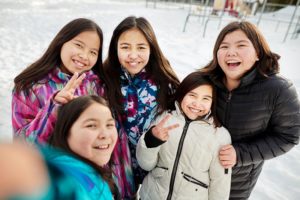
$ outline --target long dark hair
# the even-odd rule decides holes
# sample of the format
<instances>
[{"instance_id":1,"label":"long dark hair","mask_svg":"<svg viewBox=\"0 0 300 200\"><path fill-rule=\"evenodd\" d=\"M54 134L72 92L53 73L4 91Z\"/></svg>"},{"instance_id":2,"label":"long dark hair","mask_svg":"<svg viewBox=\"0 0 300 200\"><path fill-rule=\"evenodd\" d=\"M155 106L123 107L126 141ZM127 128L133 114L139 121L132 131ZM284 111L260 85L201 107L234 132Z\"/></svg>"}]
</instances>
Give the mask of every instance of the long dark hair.
<instances>
[{"instance_id":1,"label":"long dark hair","mask_svg":"<svg viewBox=\"0 0 300 200\"><path fill-rule=\"evenodd\" d=\"M76 121L85 110L94 103L97 103L102 105L108 107L107 102L100 96L89 95L87 96L81 96L60 107L58 112L57 121L55 126L54 133L50 136L49 143L52 146L62 150L70 154L87 163L95 169L101 176L104 179L108 182L110 188L113 193L117 193L115 186L112 179L112 171L109 169L112 164L110 160L109 165L108 163L109 168L100 167L95 163L79 155L70 149L67 141L69 137L71 128Z\"/></svg>"},{"instance_id":2,"label":"long dark hair","mask_svg":"<svg viewBox=\"0 0 300 200\"><path fill-rule=\"evenodd\" d=\"M280 57L278 54L271 52L270 48L264 37L255 25L249 22L245 21L240 22L236 21L230 23L222 29L218 36L214 46L213 55L213 59L200 71L212 74L214 78L218 79L222 79L224 77L224 73L218 63L217 57L217 53L222 42L226 35L235 31L240 30L246 35L253 45L256 51L259 60L255 63L253 67L257 69L261 76L266 77L271 73L279 73L279 65L278 61Z\"/></svg>"},{"instance_id":3,"label":"long dark hair","mask_svg":"<svg viewBox=\"0 0 300 200\"><path fill-rule=\"evenodd\" d=\"M212 87L212 100L211 112L208 117L213 117L213 122L215 127L220 127L221 125L217 117L216 112L216 97L217 99L216 89L214 85L210 79L209 78L209 77L200 72L197 71L190 74L185 78L183 80L177 89L177 90L175 94L175 99L181 106L181 103L186 94L192 90L202 85L208 85Z\"/></svg>"},{"instance_id":4,"label":"long dark hair","mask_svg":"<svg viewBox=\"0 0 300 200\"><path fill-rule=\"evenodd\" d=\"M150 46L150 56L149 61L145 67L146 71L158 87L158 94L157 99L159 111L160 113L165 110L170 106L169 97L173 95L179 84L179 81L175 73L171 67L168 61L163 54L159 46L154 32L149 22L145 18L141 17L129 16L122 21L115 29L112 36L109 48L108 56L104 63L105 74L107 77L105 82L107 83L107 96L109 100L110 105L114 108L117 113L123 113L122 95L120 85L120 69L121 65L118 58L118 41L122 33L131 29L137 28L144 35L148 42Z\"/></svg>"},{"instance_id":5,"label":"long dark hair","mask_svg":"<svg viewBox=\"0 0 300 200\"><path fill-rule=\"evenodd\" d=\"M31 84L37 82L43 78L53 69L61 65L61 59L60 55L62 46L67 42L74 38L79 34L86 31L96 31L99 37L100 41L100 45L97 62L93 67L92 70L98 75L101 80L104 74L103 70L102 59L103 37L103 34L101 29L96 23L89 19L82 18L78 18L70 22L63 27L58 33L52 41L44 54L36 61L30 65L23 71L19 75L15 77L14 81L15 85L15 89L18 93L22 90L27 91L31 86Z\"/></svg>"}]
</instances>

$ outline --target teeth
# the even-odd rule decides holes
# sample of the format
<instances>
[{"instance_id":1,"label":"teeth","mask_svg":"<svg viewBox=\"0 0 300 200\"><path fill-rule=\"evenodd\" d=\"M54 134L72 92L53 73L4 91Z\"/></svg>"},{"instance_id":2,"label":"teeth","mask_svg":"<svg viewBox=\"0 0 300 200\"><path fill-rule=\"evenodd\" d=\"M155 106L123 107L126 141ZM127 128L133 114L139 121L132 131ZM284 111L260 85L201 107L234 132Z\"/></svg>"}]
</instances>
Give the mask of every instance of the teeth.
<instances>
[{"instance_id":1,"label":"teeth","mask_svg":"<svg viewBox=\"0 0 300 200\"><path fill-rule=\"evenodd\" d=\"M199 109L190 108L191 111L195 113L201 112L201 110Z\"/></svg>"},{"instance_id":2,"label":"teeth","mask_svg":"<svg viewBox=\"0 0 300 200\"><path fill-rule=\"evenodd\" d=\"M100 145L96 148L101 149L108 149L109 145L108 144L106 145Z\"/></svg>"},{"instance_id":3,"label":"teeth","mask_svg":"<svg viewBox=\"0 0 300 200\"><path fill-rule=\"evenodd\" d=\"M75 62L74 60L75 64L81 67L85 66L84 65L84 64L80 62L75 60Z\"/></svg>"},{"instance_id":4,"label":"teeth","mask_svg":"<svg viewBox=\"0 0 300 200\"><path fill-rule=\"evenodd\" d=\"M130 62L129 64L132 66L135 66L139 63L135 62Z\"/></svg>"},{"instance_id":5,"label":"teeth","mask_svg":"<svg viewBox=\"0 0 300 200\"><path fill-rule=\"evenodd\" d=\"M226 64L238 64L242 62L236 61L227 61Z\"/></svg>"}]
</instances>

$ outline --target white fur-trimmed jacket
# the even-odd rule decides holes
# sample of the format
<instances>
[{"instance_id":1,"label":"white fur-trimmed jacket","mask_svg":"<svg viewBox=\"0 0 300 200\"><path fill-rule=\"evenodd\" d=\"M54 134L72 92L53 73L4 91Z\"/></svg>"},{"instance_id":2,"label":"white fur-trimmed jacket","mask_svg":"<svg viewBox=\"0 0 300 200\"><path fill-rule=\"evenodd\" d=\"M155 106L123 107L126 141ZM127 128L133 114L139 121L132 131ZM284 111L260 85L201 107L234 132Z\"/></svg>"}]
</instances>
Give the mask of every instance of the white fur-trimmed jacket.
<instances>
[{"instance_id":1,"label":"white fur-trimmed jacket","mask_svg":"<svg viewBox=\"0 0 300 200\"><path fill-rule=\"evenodd\" d=\"M218 158L219 150L223 145L231 143L230 135L225 128L214 128L213 124L205 121L187 121L177 106L176 110L172 112L170 118L165 125L166 126L178 123L179 127L169 132L169 140L157 147L149 148L148 149L144 139L146 134L152 134L151 130L143 134L138 142L136 154L139 163L142 168L150 172L144 179L140 192L140 196L142 200L182 199L201 200L224 200L229 198L231 175L231 169L225 170L221 165ZM156 121L159 122L167 113L160 115Z\"/></svg>"}]
</instances>

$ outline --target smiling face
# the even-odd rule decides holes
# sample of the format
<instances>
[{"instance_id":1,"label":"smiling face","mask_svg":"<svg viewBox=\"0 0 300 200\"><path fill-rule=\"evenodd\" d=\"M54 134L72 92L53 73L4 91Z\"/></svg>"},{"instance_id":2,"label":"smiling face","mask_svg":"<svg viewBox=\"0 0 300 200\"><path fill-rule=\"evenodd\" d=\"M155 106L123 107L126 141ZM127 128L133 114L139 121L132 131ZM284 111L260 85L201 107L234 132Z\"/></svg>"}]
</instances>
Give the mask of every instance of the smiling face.
<instances>
[{"instance_id":1,"label":"smiling face","mask_svg":"<svg viewBox=\"0 0 300 200\"><path fill-rule=\"evenodd\" d=\"M150 54L150 47L148 42L144 35L143 36L142 32L135 28L133 28L122 33L119 38L118 43L118 58L121 65L129 72L131 76L133 76L141 71L147 64L149 60Z\"/></svg>"},{"instance_id":2,"label":"smiling face","mask_svg":"<svg viewBox=\"0 0 300 200\"><path fill-rule=\"evenodd\" d=\"M108 163L117 140L117 131L115 126L115 122L108 107L102 105L98 103L92 103L80 116L74 123L70 129L70 133L68 139L68 144L71 150L81 156L95 163L100 166L102 166Z\"/></svg>"},{"instance_id":3,"label":"smiling face","mask_svg":"<svg viewBox=\"0 0 300 200\"><path fill-rule=\"evenodd\" d=\"M181 103L181 108L182 110L189 119L193 120L197 118L205 115L210 111L212 103L213 95L213 88L209 85L201 85L190 91L185 95Z\"/></svg>"},{"instance_id":4,"label":"smiling face","mask_svg":"<svg viewBox=\"0 0 300 200\"><path fill-rule=\"evenodd\" d=\"M96 63L97 62L100 45L100 39L96 31L86 31L79 34L75 37L69 41L65 43L64 44L61 49L60 56L62 61L62 65L61 67L63 72L70 74L74 74L76 72L81 73L81 72L90 70Z\"/></svg>"},{"instance_id":5,"label":"smiling face","mask_svg":"<svg viewBox=\"0 0 300 200\"><path fill-rule=\"evenodd\" d=\"M224 38L218 49L217 54L218 63L222 69L225 74L226 78L226 84L229 89L233 89L239 85L241 77L252 68L255 63L258 59L256 51L252 43L248 38L244 32L240 30L235 31L227 34Z\"/></svg>"}]
</instances>

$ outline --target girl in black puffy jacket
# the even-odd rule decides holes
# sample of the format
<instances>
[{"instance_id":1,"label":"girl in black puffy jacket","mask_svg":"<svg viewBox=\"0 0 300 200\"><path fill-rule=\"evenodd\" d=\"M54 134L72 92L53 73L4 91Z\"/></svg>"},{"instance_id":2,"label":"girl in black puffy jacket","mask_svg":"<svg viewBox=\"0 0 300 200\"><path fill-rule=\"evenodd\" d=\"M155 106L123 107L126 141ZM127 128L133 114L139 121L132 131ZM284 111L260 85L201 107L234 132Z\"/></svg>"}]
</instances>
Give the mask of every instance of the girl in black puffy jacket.
<instances>
[{"instance_id":1,"label":"girl in black puffy jacket","mask_svg":"<svg viewBox=\"0 0 300 200\"><path fill-rule=\"evenodd\" d=\"M213 60L206 66L201 71L208 74L217 88L217 115L222 125L229 130L232 140L232 145L227 145L222 148L219 153L219 158L222 165L226 168L233 166L231 186L230 199L237 200L248 199L256 183L263 166L264 161L282 155L299 143L300 121L300 105L296 90L290 81L279 75L279 65L278 60L280 56L272 52L263 36L255 26L248 22L245 21L241 22L233 22L227 25L220 33L215 44L213 52Z\"/></svg>"}]
</instances>

